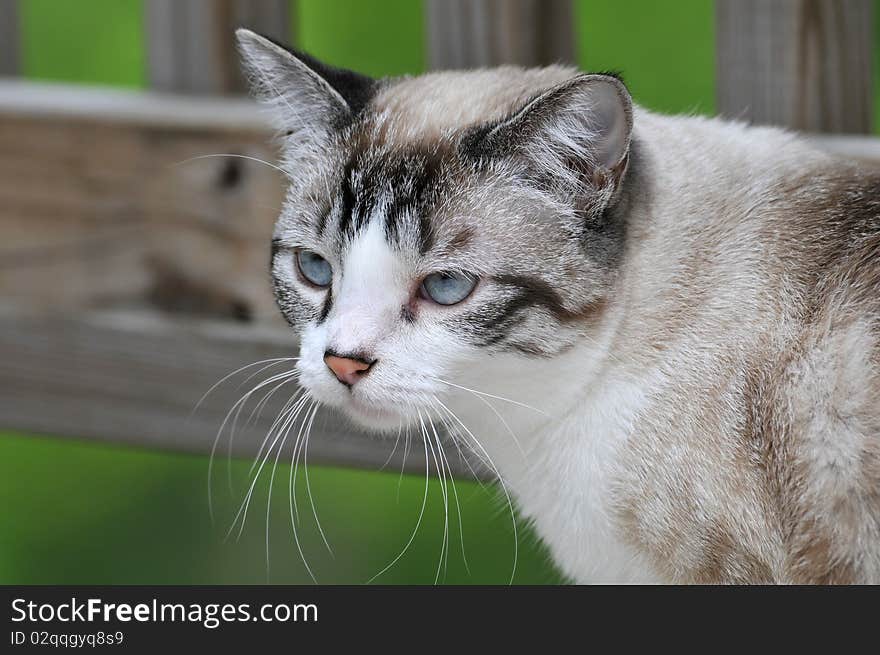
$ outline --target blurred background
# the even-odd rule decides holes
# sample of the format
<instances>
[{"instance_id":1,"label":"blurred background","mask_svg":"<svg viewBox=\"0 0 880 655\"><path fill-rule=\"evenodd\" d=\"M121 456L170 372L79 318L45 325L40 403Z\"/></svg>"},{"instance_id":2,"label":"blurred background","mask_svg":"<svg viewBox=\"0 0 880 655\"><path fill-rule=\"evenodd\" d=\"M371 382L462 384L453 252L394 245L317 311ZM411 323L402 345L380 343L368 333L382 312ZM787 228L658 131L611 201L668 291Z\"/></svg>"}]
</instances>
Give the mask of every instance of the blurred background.
<instances>
[{"instance_id":1,"label":"blurred background","mask_svg":"<svg viewBox=\"0 0 880 655\"><path fill-rule=\"evenodd\" d=\"M874 132L876 112L876 9L874 0L682 0L662 3L651 0L364 0L0 0L0 583L206 584L311 582L300 549L319 583L364 583L395 559L420 524L410 547L376 582L387 583L508 583L515 547L510 513L498 488L461 477L455 486L461 515L449 499L448 547L444 549L444 486L432 475L426 490L422 454L356 434L332 416L319 415L311 444L308 485L301 465L292 484L291 447L270 456L253 490L248 518L239 532L239 508L253 478L251 466L283 392L234 437L221 433L213 467L208 457L227 411L244 392L279 369L251 368L218 388L194 413L199 397L226 374L253 361L295 355L267 290L268 237L280 203L281 179L258 159L273 161L263 117L243 95L231 30L243 24L334 63L376 76L414 74L437 68L569 62L588 70L621 71L638 103L661 112L716 113L828 135L829 146L863 157L876 157ZM517 525L517 584L562 582L527 525ZM332 553L327 551L309 503L310 492ZM291 510L291 485L299 503Z\"/></svg>"}]
</instances>

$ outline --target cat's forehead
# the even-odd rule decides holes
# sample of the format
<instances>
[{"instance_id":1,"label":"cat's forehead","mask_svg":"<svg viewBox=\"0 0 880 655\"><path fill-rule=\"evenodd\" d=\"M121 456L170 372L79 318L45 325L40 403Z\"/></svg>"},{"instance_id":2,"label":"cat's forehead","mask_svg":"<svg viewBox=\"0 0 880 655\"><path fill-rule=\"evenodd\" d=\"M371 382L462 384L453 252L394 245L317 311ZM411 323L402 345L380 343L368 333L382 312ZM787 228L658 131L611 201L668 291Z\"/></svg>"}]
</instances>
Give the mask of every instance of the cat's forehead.
<instances>
[{"instance_id":1,"label":"cat's forehead","mask_svg":"<svg viewBox=\"0 0 880 655\"><path fill-rule=\"evenodd\" d=\"M517 183L503 170L479 168L460 151L460 137L468 127L501 118L541 89L571 76L571 70L560 67L527 71L512 67L489 71L438 73L395 81L379 91L367 110L337 138L332 154L310 185L311 203L302 205L308 210L295 212L295 231L305 230L312 243L320 243L342 256L371 225L380 224L387 243L397 252L435 261L457 257L456 263L475 269L495 255L508 256L540 238L545 243L559 235L553 221L540 222L540 200L527 197L534 190Z\"/></svg>"},{"instance_id":2,"label":"cat's forehead","mask_svg":"<svg viewBox=\"0 0 880 655\"><path fill-rule=\"evenodd\" d=\"M390 136L398 141L415 140L435 137L446 132L501 118L537 94L576 75L578 71L562 66L528 69L510 66L470 71L451 71L430 73L416 77L396 79L379 89L370 104L371 111L379 115L386 115L392 118Z\"/></svg>"},{"instance_id":3,"label":"cat's forehead","mask_svg":"<svg viewBox=\"0 0 880 655\"><path fill-rule=\"evenodd\" d=\"M348 152L330 187L334 192L322 229L338 251L345 251L372 226L379 225L387 243L398 253L416 262L427 259L435 266L447 260L477 271L495 256L506 257L513 252L520 253L537 237L548 243L559 232L554 220L541 221L541 199L531 197L532 188L512 181L505 171L478 169L459 154L456 140L443 138L402 143L363 143Z\"/></svg>"},{"instance_id":4,"label":"cat's forehead","mask_svg":"<svg viewBox=\"0 0 880 655\"><path fill-rule=\"evenodd\" d=\"M436 209L456 185L463 186L466 182L452 144L446 138L411 142L390 141L382 128L382 120L362 123L357 130L351 133L342 148L343 152L329 186L332 194L328 212L319 228L342 249L369 227L379 223L388 243L400 250L416 251L423 256L435 247L443 229Z\"/></svg>"}]
</instances>

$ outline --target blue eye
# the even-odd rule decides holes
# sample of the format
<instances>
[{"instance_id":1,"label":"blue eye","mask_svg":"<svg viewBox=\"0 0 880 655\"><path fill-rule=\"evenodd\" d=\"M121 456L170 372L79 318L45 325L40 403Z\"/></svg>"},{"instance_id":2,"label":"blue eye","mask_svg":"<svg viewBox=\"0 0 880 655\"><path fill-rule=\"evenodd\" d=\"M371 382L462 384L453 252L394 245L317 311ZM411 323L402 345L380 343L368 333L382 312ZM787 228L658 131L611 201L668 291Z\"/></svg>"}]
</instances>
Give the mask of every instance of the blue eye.
<instances>
[{"instance_id":1,"label":"blue eye","mask_svg":"<svg viewBox=\"0 0 880 655\"><path fill-rule=\"evenodd\" d=\"M474 289L477 281L476 277L466 274L447 272L439 272L428 275L424 280L421 286L421 291L423 296L441 305L454 305L466 299Z\"/></svg>"},{"instance_id":2,"label":"blue eye","mask_svg":"<svg viewBox=\"0 0 880 655\"><path fill-rule=\"evenodd\" d=\"M318 287L328 287L332 281L332 269L329 263L319 255L309 250L298 250L296 253L296 260L299 271L306 281Z\"/></svg>"}]
</instances>

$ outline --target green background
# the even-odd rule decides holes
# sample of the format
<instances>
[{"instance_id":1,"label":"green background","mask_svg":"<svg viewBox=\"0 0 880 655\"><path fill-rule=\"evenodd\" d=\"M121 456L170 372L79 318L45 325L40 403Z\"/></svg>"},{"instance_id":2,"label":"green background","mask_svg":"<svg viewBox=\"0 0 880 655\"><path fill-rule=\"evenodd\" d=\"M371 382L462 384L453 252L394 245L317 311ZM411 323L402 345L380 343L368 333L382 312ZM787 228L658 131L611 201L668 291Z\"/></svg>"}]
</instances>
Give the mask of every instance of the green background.
<instances>
[{"instance_id":1,"label":"green background","mask_svg":"<svg viewBox=\"0 0 880 655\"><path fill-rule=\"evenodd\" d=\"M31 436L0 433L0 583L150 583L163 584L296 583L310 580L297 552L290 527L287 484L289 467L279 466L270 506L266 474L256 490L251 512L240 539L223 540L244 487L250 462L233 462L234 494L218 485L216 525L210 522L206 496L207 458ZM664 112L714 112L714 20L711 0L652 1L577 0L575 17L580 64L584 69L621 71L638 103ZM301 512L298 530L302 548L320 583L363 583L384 567L407 542L422 505L424 477L311 467L311 488L334 555L326 552L309 509L302 477L297 485ZM146 80L141 0L22 0L20 20L23 73L29 78L142 88ZM424 68L424 15L420 0L298 0L294 21L297 44L327 61L375 75L418 73ZM507 583L510 573L514 546L510 517L497 489L458 483L468 568L464 564L456 520L451 519L450 550L442 581L453 583ZM436 575L443 531L443 506L438 482L431 481L424 520L410 550L379 582L392 583L432 583ZM531 532L520 524L516 583L541 583L562 581Z\"/></svg>"}]
</instances>

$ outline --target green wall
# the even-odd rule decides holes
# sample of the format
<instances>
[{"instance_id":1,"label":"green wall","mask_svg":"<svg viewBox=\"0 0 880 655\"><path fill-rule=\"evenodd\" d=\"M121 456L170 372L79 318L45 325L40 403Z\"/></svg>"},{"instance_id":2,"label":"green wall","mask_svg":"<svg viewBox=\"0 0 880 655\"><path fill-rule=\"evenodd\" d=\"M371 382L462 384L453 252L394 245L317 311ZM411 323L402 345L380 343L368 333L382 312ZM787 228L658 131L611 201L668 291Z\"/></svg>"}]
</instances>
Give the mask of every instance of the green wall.
<instances>
[{"instance_id":1,"label":"green wall","mask_svg":"<svg viewBox=\"0 0 880 655\"><path fill-rule=\"evenodd\" d=\"M332 64L353 69L374 76L417 74L423 71L425 64L424 47L423 4L412 0L385 0L380 3L358 0L297 0L293 27L298 45L305 50Z\"/></svg>"},{"instance_id":2,"label":"green wall","mask_svg":"<svg viewBox=\"0 0 880 655\"><path fill-rule=\"evenodd\" d=\"M583 69L594 71L613 71L621 73L636 101L649 108L670 113L686 112L713 113L715 108L714 63L714 18L713 3L706 0L678 0L674 2L621 2L617 0L575 0L575 26L578 36L579 63Z\"/></svg>"},{"instance_id":3,"label":"green wall","mask_svg":"<svg viewBox=\"0 0 880 655\"><path fill-rule=\"evenodd\" d=\"M141 0L87 0L76 2L68 0L21 0L19 4L23 72L26 78L104 84L126 87L143 87L145 83L145 55Z\"/></svg>"},{"instance_id":4,"label":"green wall","mask_svg":"<svg viewBox=\"0 0 880 655\"><path fill-rule=\"evenodd\" d=\"M289 465L279 464L271 497L267 491L271 462L256 489L241 538L224 539L247 485L249 461L233 461L233 495L227 487L225 463L219 462L214 487L215 525L210 522L207 501L207 458L66 440L0 433L0 584L201 584L306 583L311 581L298 555L290 526ZM311 466L310 484L320 522L333 549L333 557L325 550L312 515L302 469L297 478L298 533L305 556L321 584L364 583L394 559L407 542L419 516L425 489L424 477ZM458 483L464 547L470 571L465 567L456 512L450 508L449 552L441 583L507 583L511 570L514 544L510 516L496 491L470 483ZM433 583L439 563L445 514L438 481L432 481L422 525L406 555L376 582L390 584ZM516 582L526 584L559 581L534 537L522 528ZM269 567L266 559L268 512Z\"/></svg>"}]
</instances>

